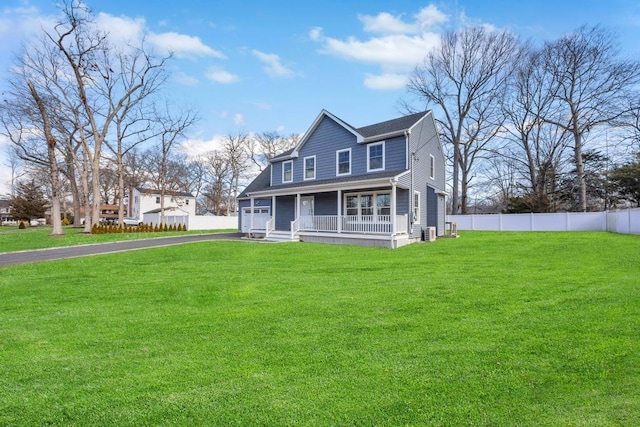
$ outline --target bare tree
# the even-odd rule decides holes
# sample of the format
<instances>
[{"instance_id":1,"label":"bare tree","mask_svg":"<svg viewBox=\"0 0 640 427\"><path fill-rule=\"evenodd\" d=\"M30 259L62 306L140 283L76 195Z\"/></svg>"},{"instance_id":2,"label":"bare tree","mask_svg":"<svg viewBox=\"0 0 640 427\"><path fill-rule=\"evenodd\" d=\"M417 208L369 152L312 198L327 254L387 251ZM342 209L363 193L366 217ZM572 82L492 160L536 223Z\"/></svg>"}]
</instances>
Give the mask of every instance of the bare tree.
<instances>
[{"instance_id":1,"label":"bare tree","mask_svg":"<svg viewBox=\"0 0 640 427\"><path fill-rule=\"evenodd\" d=\"M557 81L558 89L552 94L557 107L551 110L544 120L570 133L573 138L573 152L580 210L587 211L587 187L585 176L583 152L586 137L594 128L604 125L611 125L627 111L626 95L640 80L640 63L636 61L618 59L619 45L614 34L598 26L592 27L582 26L574 32L552 42L546 43L543 49L545 71Z\"/></svg>"},{"instance_id":2,"label":"bare tree","mask_svg":"<svg viewBox=\"0 0 640 427\"><path fill-rule=\"evenodd\" d=\"M496 153L496 157L501 158L505 156L509 158L509 163L519 174L525 183L523 186L526 190L524 195L531 203L531 210L537 212L552 210L553 203L550 199L556 184L556 178L563 162L568 144L568 133L562 129L544 122L544 117L550 115L555 106L553 102L554 95L558 88L557 79L545 72L543 58L539 51L530 49L519 63L511 81L510 89L502 104L507 120L505 127L505 138L512 142L502 150ZM518 194L510 194L512 198Z\"/></svg>"},{"instance_id":3,"label":"bare tree","mask_svg":"<svg viewBox=\"0 0 640 427\"><path fill-rule=\"evenodd\" d=\"M223 152L230 169L229 180L229 186L230 190L227 205L230 214L237 211L236 206L236 200L239 192L240 180L245 178L245 173L248 169L247 152L247 146L249 139L248 135L243 133L232 135L228 135L225 140L223 146Z\"/></svg>"},{"instance_id":4,"label":"bare tree","mask_svg":"<svg viewBox=\"0 0 640 427\"><path fill-rule=\"evenodd\" d=\"M288 136L283 136L276 132L263 132L247 139L247 154L252 163L257 167L261 173L268 165L270 159L294 147L301 137L295 133Z\"/></svg>"},{"instance_id":5,"label":"bare tree","mask_svg":"<svg viewBox=\"0 0 640 427\"><path fill-rule=\"evenodd\" d=\"M218 151L213 151L206 154L206 161L209 168L210 185L205 192L205 204L207 208L214 211L217 215L228 214L229 206L223 212L222 206L228 199L230 191L228 183L231 182L231 166L226 155L222 152Z\"/></svg>"},{"instance_id":6,"label":"bare tree","mask_svg":"<svg viewBox=\"0 0 640 427\"><path fill-rule=\"evenodd\" d=\"M499 102L504 95L507 81L520 54L520 46L516 37L507 31L491 31L478 27L470 27L457 32L450 32L443 35L439 47L428 54L422 64L416 67L409 80L408 91L426 104L436 106L440 111L443 118L438 120L443 138L452 146L453 183L452 214L467 213L467 190L471 180L474 163L487 148L502 126L503 118Z\"/></svg>"}]
</instances>

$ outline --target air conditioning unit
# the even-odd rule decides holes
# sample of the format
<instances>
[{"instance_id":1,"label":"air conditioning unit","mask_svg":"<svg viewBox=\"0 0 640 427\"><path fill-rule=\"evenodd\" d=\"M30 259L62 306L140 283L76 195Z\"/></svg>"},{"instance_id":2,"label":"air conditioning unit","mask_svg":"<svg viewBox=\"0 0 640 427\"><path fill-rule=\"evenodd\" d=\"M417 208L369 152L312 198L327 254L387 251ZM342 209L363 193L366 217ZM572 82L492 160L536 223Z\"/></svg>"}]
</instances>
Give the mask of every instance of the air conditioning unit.
<instances>
[{"instance_id":1,"label":"air conditioning unit","mask_svg":"<svg viewBox=\"0 0 640 427\"><path fill-rule=\"evenodd\" d=\"M436 234L436 227L427 227L428 231L428 241L431 242L435 241L437 237Z\"/></svg>"}]
</instances>

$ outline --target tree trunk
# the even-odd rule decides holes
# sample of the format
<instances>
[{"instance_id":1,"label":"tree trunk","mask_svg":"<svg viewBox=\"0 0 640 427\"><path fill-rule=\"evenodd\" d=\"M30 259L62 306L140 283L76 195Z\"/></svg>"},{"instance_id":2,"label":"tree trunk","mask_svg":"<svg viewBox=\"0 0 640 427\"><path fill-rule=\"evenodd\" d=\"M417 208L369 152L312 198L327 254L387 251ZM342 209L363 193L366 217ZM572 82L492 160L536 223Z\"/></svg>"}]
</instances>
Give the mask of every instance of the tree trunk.
<instances>
[{"instance_id":1,"label":"tree trunk","mask_svg":"<svg viewBox=\"0 0 640 427\"><path fill-rule=\"evenodd\" d=\"M584 167L584 162L582 156L582 149L581 151L582 140L580 132L574 124L574 139L575 143L574 152L574 157L576 168L576 177L578 184L578 193L579 209L583 212L587 212L587 197Z\"/></svg>"},{"instance_id":2,"label":"tree trunk","mask_svg":"<svg viewBox=\"0 0 640 427\"><path fill-rule=\"evenodd\" d=\"M59 171L55 151L56 141L53 136L49 117L43 101L40 97L31 81L28 81L27 84L39 110L43 123L44 132L47 143L47 147L50 170L50 177L52 186L51 209L52 235L64 235L61 222L60 207L60 194Z\"/></svg>"}]
</instances>

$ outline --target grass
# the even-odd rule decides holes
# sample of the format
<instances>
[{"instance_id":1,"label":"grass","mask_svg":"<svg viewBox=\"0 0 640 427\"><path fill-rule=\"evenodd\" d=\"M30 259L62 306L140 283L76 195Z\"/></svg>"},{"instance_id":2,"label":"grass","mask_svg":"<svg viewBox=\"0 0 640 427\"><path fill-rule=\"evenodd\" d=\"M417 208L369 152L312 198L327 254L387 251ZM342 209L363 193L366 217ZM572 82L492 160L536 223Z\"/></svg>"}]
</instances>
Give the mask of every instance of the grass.
<instances>
[{"instance_id":1,"label":"grass","mask_svg":"<svg viewBox=\"0 0 640 427\"><path fill-rule=\"evenodd\" d=\"M169 232L140 233L132 232L119 234L115 233L111 234L85 234L83 228L63 227L65 234L61 236L51 236L52 227L31 227L21 230L17 227L9 227L5 226L0 228L0 253L25 250L40 249L56 247L111 242L116 241L140 239L155 237L162 237L189 234L196 234L210 232L234 232L238 230L215 230L203 231Z\"/></svg>"},{"instance_id":2,"label":"grass","mask_svg":"<svg viewBox=\"0 0 640 427\"><path fill-rule=\"evenodd\" d=\"M259 244L243 242L210 242L3 268L0 275L0 425L311 425L498 425L573 426L640 425L640 289L640 239L636 236L601 233L512 233L462 232L461 238L407 246L396 250L309 244Z\"/></svg>"}]
</instances>

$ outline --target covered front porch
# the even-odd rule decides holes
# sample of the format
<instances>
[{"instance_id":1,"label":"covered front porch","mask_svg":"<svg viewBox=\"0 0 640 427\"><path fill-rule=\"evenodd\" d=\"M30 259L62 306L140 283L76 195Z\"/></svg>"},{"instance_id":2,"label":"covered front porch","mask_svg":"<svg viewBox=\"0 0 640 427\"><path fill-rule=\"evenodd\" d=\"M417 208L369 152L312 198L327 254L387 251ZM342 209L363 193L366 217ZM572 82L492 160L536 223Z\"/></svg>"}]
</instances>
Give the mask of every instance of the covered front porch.
<instances>
[{"instance_id":1,"label":"covered front porch","mask_svg":"<svg viewBox=\"0 0 640 427\"><path fill-rule=\"evenodd\" d=\"M293 194L273 194L268 197L261 195L251 195L244 220L250 223L245 226L249 236L271 240L298 240L310 242L357 244L374 246L395 247L410 243L410 215L408 211L408 191L387 180L387 186L354 188L345 189L339 188L332 191L300 192Z\"/></svg>"}]
</instances>

